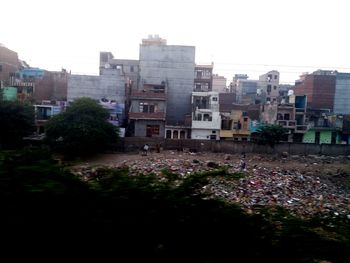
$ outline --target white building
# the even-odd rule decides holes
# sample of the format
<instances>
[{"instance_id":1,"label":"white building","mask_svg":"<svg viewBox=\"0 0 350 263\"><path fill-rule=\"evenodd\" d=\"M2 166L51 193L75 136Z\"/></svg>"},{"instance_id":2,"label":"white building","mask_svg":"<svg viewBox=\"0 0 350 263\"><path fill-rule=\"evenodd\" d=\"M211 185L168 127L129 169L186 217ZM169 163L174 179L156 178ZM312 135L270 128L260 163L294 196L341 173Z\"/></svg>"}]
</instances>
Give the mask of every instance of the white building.
<instances>
[{"instance_id":1,"label":"white building","mask_svg":"<svg viewBox=\"0 0 350 263\"><path fill-rule=\"evenodd\" d=\"M219 110L219 93L212 91L210 92L192 92L192 122L191 139L214 140L219 140L220 136L219 134L221 126L221 118Z\"/></svg>"}]
</instances>

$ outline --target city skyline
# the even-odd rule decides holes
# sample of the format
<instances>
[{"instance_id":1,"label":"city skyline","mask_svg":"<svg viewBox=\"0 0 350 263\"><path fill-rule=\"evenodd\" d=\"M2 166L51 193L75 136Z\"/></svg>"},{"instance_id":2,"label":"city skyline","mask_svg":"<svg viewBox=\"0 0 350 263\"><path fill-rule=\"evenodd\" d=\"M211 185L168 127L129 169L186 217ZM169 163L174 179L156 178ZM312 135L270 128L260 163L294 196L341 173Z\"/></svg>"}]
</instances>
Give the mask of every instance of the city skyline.
<instances>
[{"instance_id":1,"label":"city skyline","mask_svg":"<svg viewBox=\"0 0 350 263\"><path fill-rule=\"evenodd\" d=\"M16 10L16 12L4 12L1 17L8 22L8 26L0 28L0 42L10 49L16 51L21 59L27 61L31 66L51 70L67 69L73 73L98 74L99 51L111 51L117 59L138 59L140 41L152 33L166 39L169 45L187 45L196 47L196 64L214 63L214 73L224 76L230 81L235 74L248 74L250 79L256 79L261 75L271 70L278 70L281 74L281 84L292 84L304 72L312 72L318 69L335 70L342 72L350 72L350 54L347 50L350 40L345 33L345 28L350 19L346 14L348 5L345 1L337 0L330 3L325 1L311 2L296 1L281 3L275 0L261 1L229 1L219 0L214 3L191 1L163 1L153 0L145 2L141 1L88 1L82 6L80 1L72 2L64 0L59 2L35 0L30 2L24 1L5 1L0 5L6 10Z\"/></svg>"}]
</instances>

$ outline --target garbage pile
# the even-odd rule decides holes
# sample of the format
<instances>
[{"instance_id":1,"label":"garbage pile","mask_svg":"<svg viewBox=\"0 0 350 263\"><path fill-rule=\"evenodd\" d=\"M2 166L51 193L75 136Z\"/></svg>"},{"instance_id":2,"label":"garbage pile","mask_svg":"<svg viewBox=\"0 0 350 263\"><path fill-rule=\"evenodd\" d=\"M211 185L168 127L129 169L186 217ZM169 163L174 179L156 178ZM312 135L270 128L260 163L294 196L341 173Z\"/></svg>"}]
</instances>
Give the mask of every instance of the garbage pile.
<instances>
[{"instance_id":1,"label":"garbage pile","mask_svg":"<svg viewBox=\"0 0 350 263\"><path fill-rule=\"evenodd\" d=\"M271 170L261 167L253 169L247 177L234 181L229 181L218 178L212 178L211 183L202 190L210 194L214 197L220 197L227 201L240 204L246 211L251 212L255 206L281 206L287 209L293 214L306 218L318 214L330 214L334 216L343 215L350 217L350 193L334 185L326 183L316 176L304 175L296 171L277 171Z\"/></svg>"},{"instance_id":2,"label":"garbage pile","mask_svg":"<svg viewBox=\"0 0 350 263\"><path fill-rule=\"evenodd\" d=\"M304 217L310 217L316 214L332 214L333 216L346 215L350 218L350 191L340 184L336 184L322 177L317 177L318 173L306 172L297 168L286 170L276 167L263 165L262 163L270 162L269 157L261 156L254 156L247 161L248 167L244 171L245 178L229 180L223 176L211 178L209 184L203 187L202 191L208 194L213 198L220 198L233 203L238 203L248 212L252 212L256 206L281 206L287 209L293 214ZM164 158L155 155L132 160L126 159L108 166L114 168L129 168L129 176L140 176L152 173L159 177L161 182L164 178L164 170L178 174L182 179L196 172L213 171L221 167L226 167L229 173L240 172L240 156L218 154L212 159L213 155L188 153L178 154L171 152ZM72 171L86 181L98 178L97 167L93 168L87 164L76 168ZM311 171L315 171L315 157L308 158L296 156L291 156L292 160L297 158L299 162L312 167ZM340 161L334 158L321 158L317 161L330 162ZM350 180L349 174L342 174L342 180ZM278 163L283 163L283 159L277 159ZM349 158L345 156L342 161Z\"/></svg>"}]
</instances>

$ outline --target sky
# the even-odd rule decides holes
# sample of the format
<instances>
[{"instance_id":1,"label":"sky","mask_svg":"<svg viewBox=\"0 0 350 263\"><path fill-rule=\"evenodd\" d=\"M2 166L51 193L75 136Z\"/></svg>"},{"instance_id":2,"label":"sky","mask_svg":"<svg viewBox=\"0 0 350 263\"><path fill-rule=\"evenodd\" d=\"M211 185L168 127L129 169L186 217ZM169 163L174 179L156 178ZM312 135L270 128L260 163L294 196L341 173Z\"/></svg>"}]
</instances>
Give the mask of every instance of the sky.
<instances>
[{"instance_id":1,"label":"sky","mask_svg":"<svg viewBox=\"0 0 350 263\"><path fill-rule=\"evenodd\" d=\"M111 51L117 59L139 59L139 43L150 34L156 34L166 39L169 45L187 45L196 47L196 63L203 64L214 62L214 73L225 76L230 81L235 74L248 74L250 79L256 79L261 75L271 70L278 70L280 74L280 83L291 84L304 72L312 72L318 69L327 69L350 72L350 2L346 0L217 0L213 1L201 0L89 0L1 0L0 5L1 14L0 43L17 52L20 59L24 60L32 66L55 71L64 68L73 73L86 74L98 74L99 51Z\"/></svg>"}]
</instances>

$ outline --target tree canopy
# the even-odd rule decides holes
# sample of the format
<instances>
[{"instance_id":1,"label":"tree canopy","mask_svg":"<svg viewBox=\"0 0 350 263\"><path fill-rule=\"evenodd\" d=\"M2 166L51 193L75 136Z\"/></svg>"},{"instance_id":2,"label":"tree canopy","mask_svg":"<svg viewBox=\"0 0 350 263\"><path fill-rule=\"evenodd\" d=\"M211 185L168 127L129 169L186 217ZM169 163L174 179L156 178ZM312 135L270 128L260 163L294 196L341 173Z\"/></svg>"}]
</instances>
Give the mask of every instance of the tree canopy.
<instances>
[{"instance_id":1,"label":"tree canopy","mask_svg":"<svg viewBox=\"0 0 350 263\"><path fill-rule=\"evenodd\" d=\"M279 143L286 131L285 130L282 126L273 124L271 125L266 125L259 128L257 132L258 133L258 137L257 141L259 144L268 145L273 148L274 148L275 144Z\"/></svg>"},{"instance_id":2,"label":"tree canopy","mask_svg":"<svg viewBox=\"0 0 350 263\"><path fill-rule=\"evenodd\" d=\"M67 155L78 156L89 154L101 151L106 149L118 141L118 132L117 128L108 122L109 112L91 98L81 98L76 100L68 107L66 111L57 115L50 119L46 126L46 139L49 145L56 151L61 152Z\"/></svg>"},{"instance_id":3,"label":"tree canopy","mask_svg":"<svg viewBox=\"0 0 350 263\"><path fill-rule=\"evenodd\" d=\"M32 132L34 128L34 110L32 106L26 104L22 104L18 102L6 101L0 101L0 121L1 125L0 134L0 143L1 147L10 148L18 146L22 142L22 138Z\"/></svg>"}]
</instances>

